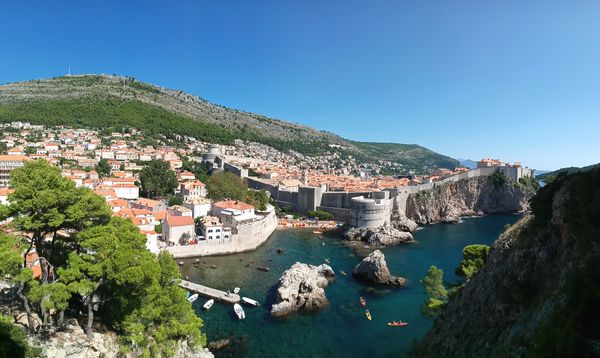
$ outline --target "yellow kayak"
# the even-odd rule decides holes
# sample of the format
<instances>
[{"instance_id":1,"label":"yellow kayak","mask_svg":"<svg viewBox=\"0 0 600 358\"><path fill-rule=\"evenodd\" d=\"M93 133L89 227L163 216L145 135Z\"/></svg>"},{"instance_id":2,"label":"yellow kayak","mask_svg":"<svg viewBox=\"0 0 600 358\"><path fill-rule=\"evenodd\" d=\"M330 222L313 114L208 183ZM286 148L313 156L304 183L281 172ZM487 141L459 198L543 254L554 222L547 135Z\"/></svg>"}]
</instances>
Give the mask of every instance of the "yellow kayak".
<instances>
[{"instance_id":1,"label":"yellow kayak","mask_svg":"<svg viewBox=\"0 0 600 358\"><path fill-rule=\"evenodd\" d=\"M367 309L365 313L368 320L372 320L372 317L368 309Z\"/></svg>"}]
</instances>

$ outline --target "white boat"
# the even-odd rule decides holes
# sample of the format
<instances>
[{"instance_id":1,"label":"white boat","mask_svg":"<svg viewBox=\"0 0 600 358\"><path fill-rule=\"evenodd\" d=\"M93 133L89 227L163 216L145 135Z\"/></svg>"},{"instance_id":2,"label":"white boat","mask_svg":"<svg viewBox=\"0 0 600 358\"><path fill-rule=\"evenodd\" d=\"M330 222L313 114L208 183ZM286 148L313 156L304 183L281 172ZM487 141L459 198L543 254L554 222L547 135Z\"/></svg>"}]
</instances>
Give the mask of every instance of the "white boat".
<instances>
[{"instance_id":1,"label":"white boat","mask_svg":"<svg viewBox=\"0 0 600 358\"><path fill-rule=\"evenodd\" d=\"M244 297L242 297L242 301L252 306L258 307L259 305L258 301L254 300L250 298Z\"/></svg>"},{"instance_id":2,"label":"white boat","mask_svg":"<svg viewBox=\"0 0 600 358\"><path fill-rule=\"evenodd\" d=\"M203 307L205 310L209 310L213 305L215 301L214 299L211 299L207 301L203 306Z\"/></svg>"},{"instance_id":3,"label":"white boat","mask_svg":"<svg viewBox=\"0 0 600 358\"><path fill-rule=\"evenodd\" d=\"M240 288L239 287L235 287L233 292L236 294L238 294L240 292Z\"/></svg>"},{"instance_id":4,"label":"white boat","mask_svg":"<svg viewBox=\"0 0 600 358\"><path fill-rule=\"evenodd\" d=\"M198 294L194 294L189 297L186 299L190 302L194 302L198 297Z\"/></svg>"},{"instance_id":5,"label":"white boat","mask_svg":"<svg viewBox=\"0 0 600 358\"><path fill-rule=\"evenodd\" d=\"M245 313L241 305L237 304L234 304L234 310L237 316L240 320L243 319L245 319Z\"/></svg>"}]
</instances>

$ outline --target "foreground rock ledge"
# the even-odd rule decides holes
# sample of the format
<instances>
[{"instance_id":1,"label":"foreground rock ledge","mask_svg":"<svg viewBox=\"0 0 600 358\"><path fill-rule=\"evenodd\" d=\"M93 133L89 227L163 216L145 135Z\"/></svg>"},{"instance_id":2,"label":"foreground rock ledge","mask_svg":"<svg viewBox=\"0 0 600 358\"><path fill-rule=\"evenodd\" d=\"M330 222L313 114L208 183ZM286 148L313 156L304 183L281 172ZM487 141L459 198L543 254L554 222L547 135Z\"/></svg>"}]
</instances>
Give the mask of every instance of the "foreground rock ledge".
<instances>
[{"instance_id":1,"label":"foreground rock ledge","mask_svg":"<svg viewBox=\"0 0 600 358\"><path fill-rule=\"evenodd\" d=\"M359 278L381 284L402 287L406 285L406 279L401 277L395 277L391 275L386 263L384 254L380 251L376 250L360 262L353 270L353 275Z\"/></svg>"},{"instance_id":2,"label":"foreground rock ledge","mask_svg":"<svg viewBox=\"0 0 600 358\"><path fill-rule=\"evenodd\" d=\"M325 293L325 289L335 274L332 268L325 264L317 266L296 262L291 268L285 271L279 281L277 292L277 303L272 306L271 315L275 317L281 317L297 311L313 311L325 307L328 303Z\"/></svg>"}]
</instances>

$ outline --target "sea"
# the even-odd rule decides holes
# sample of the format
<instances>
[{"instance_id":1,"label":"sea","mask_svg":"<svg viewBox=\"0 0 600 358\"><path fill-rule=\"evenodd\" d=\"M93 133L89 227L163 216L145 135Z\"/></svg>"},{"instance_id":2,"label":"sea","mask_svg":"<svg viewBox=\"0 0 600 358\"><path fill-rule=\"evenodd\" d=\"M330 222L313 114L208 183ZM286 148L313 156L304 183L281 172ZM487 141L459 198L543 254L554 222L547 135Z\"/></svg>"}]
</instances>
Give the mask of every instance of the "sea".
<instances>
[{"instance_id":1,"label":"sea","mask_svg":"<svg viewBox=\"0 0 600 358\"><path fill-rule=\"evenodd\" d=\"M412 342L423 337L432 324L431 320L422 317L420 310L425 298L420 281L432 264L444 270L444 280L449 283L461 282L454 272L460 260L463 247L470 244L492 244L503 230L504 225L516 222L520 215L495 215L475 218L465 218L456 224L438 224L424 226L414 233L415 243L395 246L382 249L392 275L406 277L409 283L403 288L392 288L359 281L352 277L352 269L373 249L367 249L362 245L351 247L344 244L337 235L314 235L310 229L279 229L256 251L231 255L185 260L180 273L191 281L226 291L241 287L240 295L260 301L260 307L243 306L246 313L246 320L238 320L231 305L216 302L208 312L201 308L207 299L200 298L192 305L204 322L203 331L209 342L227 338L230 342L224 349L214 351L215 357L403 357L408 355ZM296 313L284 318L272 318L269 313L276 296L277 282L283 272L296 262L320 265L328 258L337 276L325 291L330 305L319 311L307 313ZM358 301L360 296L365 297L372 321L366 320L365 311ZM402 320L410 324L405 327L389 327L386 322ZM269 272L259 271L256 267L269 267Z\"/></svg>"}]
</instances>

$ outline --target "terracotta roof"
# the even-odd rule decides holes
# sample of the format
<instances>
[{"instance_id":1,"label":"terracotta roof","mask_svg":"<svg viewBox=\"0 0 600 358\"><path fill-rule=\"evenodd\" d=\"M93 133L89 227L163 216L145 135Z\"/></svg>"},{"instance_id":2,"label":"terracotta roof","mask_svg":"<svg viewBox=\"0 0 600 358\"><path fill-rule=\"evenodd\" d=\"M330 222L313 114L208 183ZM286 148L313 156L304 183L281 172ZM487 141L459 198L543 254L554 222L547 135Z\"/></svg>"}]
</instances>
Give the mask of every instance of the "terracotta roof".
<instances>
[{"instance_id":1,"label":"terracotta roof","mask_svg":"<svg viewBox=\"0 0 600 358\"><path fill-rule=\"evenodd\" d=\"M139 198L136 203L140 205L152 207L154 207L160 204L160 201L144 198Z\"/></svg>"},{"instance_id":2,"label":"terracotta roof","mask_svg":"<svg viewBox=\"0 0 600 358\"><path fill-rule=\"evenodd\" d=\"M32 159L28 157L20 155L0 155L0 161L28 161Z\"/></svg>"},{"instance_id":3,"label":"terracotta roof","mask_svg":"<svg viewBox=\"0 0 600 358\"><path fill-rule=\"evenodd\" d=\"M227 199L217 202L212 205L220 209L228 209L245 210L254 209L254 207L253 206L248 204L241 201Z\"/></svg>"},{"instance_id":4,"label":"terracotta roof","mask_svg":"<svg viewBox=\"0 0 600 358\"><path fill-rule=\"evenodd\" d=\"M192 226L194 225L194 221L192 217L190 216L177 216L167 215L166 220L168 224L169 227L184 226Z\"/></svg>"},{"instance_id":5,"label":"terracotta roof","mask_svg":"<svg viewBox=\"0 0 600 358\"><path fill-rule=\"evenodd\" d=\"M7 196L11 193L15 191L12 189L4 188L0 188L0 196Z\"/></svg>"}]
</instances>

